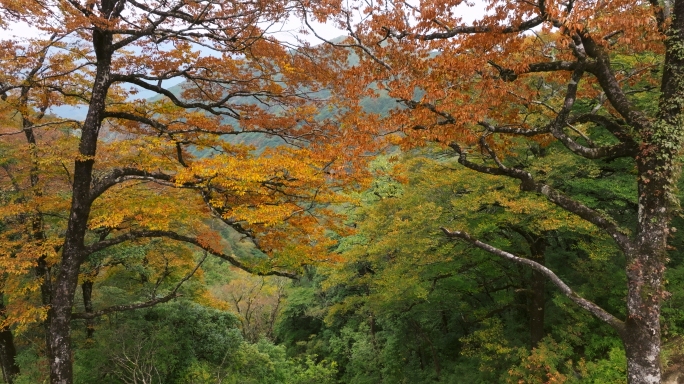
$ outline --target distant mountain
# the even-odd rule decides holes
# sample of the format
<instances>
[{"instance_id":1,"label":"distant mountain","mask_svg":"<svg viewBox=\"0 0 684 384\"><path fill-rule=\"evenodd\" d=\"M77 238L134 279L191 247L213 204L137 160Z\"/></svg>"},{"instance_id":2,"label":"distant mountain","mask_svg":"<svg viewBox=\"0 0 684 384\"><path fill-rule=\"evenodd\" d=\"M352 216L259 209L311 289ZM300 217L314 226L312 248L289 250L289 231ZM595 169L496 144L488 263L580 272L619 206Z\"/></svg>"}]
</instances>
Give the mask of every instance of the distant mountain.
<instances>
[{"instance_id":1,"label":"distant mountain","mask_svg":"<svg viewBox=\"0 0 684 384\"><path fill-rule=\"evenodd\" d=\"M88 108L84 105L75 106L65 105L54 107L50 107L50 113L61 118L72 119L81 121L85 120Z\"/></svg>"},{"instance_id":2,"label":"distant mountain","mask_svg":"<svg viewBox=\"0 0 684 384\"><path fill-rule=\"evenodd\" d=\"M251 145L255 147L257 152L261 152L266 148L287 144L280 137L263 133L250 132L245 134L235 135L226 135L225 140L231 143L240 144ZM391 110L400 106L395 100L391 98L383 91L378 98L367 98L362 101L362 106L367 112L372 113L387 114ZM84 121L87 113L87 106L83 105L79 106L65 106L54 107L50 109L51 113L60 117ZM142 89L138 89L138 93L134 95L134 99L147 99L151 101L155 101L160 99L164 96L156 95L150 91ZM180 82L167 89L176 95L180 95L184 86L185 82ZM348 61L348 65L352 66L358 64L359 58L357 54L350 50ZM321 119L330 117L334 112L327 108L324 108L319 115ZM237 128L239 124L235 120L228 118L224 118L223 123ZM238 104L252 102L251 98L236 98L232 102ZM328 97L330 93L322 91L312 95L320 99L324 99ZM335 43L341 43L346 37L340 36L330 40Z\"/></svg>"}]
</instances>

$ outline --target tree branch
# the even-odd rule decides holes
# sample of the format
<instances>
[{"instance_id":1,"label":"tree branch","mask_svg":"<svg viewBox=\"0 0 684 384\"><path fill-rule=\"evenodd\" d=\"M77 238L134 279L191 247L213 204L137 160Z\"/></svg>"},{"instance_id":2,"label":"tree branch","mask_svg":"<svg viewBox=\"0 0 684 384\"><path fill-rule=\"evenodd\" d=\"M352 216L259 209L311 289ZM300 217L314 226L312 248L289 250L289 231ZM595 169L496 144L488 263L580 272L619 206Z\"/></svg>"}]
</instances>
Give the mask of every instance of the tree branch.
<instances>
[{"instance_id":1,"label":"tree branch","mask_svg":"<svg viewBox=\"0 0 684 384\"><path fill-rule=\"evenodd\" d=\"M471 162L467 157L466 153L455 143L451 143L450 147L459 154L458 162L468 168L483 173L505 176L517 179L521 181L521 190L528 192L535 192L545 196L551 202L567 211L572 213L593 224L607 233L611 236L623 252L629 254L633 246L629 238L621 227L611 218L607 218L602 214L575 200L550 186L546 184L537 182L530 173L520 169L507 167L497 160L497 167L491 167Z\"/></svg>"},{"instance_id":2,"label":"tree branch","mask_svg":"<svg viewBox=\"0 0 684 384\"><path fill-rule=\"evenodd\" d=\"M158 298L154 297L150 300L145 302L125 305L111 306L95 312L76 313L72 314L72 319L91 319L115 312L127 311L151 307L157 304L167 302L182 295L177 292L182 285L184 283L191 278L200 267L207 257L207 252L205 251L204 255L191 272L190 272L182 279L175 286L167 295Z\"/></svg>"},{"instance_id":3,"label":"tree branch","mask_svg":"<svg viewBox=\"0 0 684 384\"><path fill-rule=\"evenodd\" d=\"M342 48L357 48L361 50L372 59L386 69L391 71L392 67L372 53L370 49L364 45L359 37L353 30L350 19L349 12L345 12L346 18L346 28L350 35L356 42L356 44L348 44L336 43L325 38L319 35L316 31L310 24L308 20L308 13L303 5L302 7L303 22L314 35L318 39L329 45Z\"/></svg>"},{"instance_id":4,"label":"tree branch","mask_svg":"<svg viewBox=\"0 0 684 384\"><path fill-rule=\"evenodd\" d=\"M463 34L473 34L490 33L494 32L506 34L522 32L541 25L544 21L544 17L538 16L523 22L516 26L511 26L503 27L487 25L478 25L454 27L445 32L438 32L423 34L412 33L404 31L400 32L394 31L386 27L383 27L391 37L398 39L402 39L406 37L426 41L451 38Z\"/></svg>"},{"instance_id":5,"label":"tree branch","mask_svg":"<svg viewBox=\"0 0 684 384\"><path fill-rule=\"evenodd\" d=\"M123 182L127 180L139 179L152 181L166 185L177 187L173 182L173 177L167 174L159 172L150 172L135 168L118 168L111 171L107 174L101 177L94 179L92 185L90 193L90 199L93 201L110 188L115 185ZM190 188L194 186L190 184L188 184L183 187Z\"/></svg>"},{"instance_id":6,"label":"tree branch","mask_svg":"<svg viewBox=\"0 0 684 384\"><path fill-rule=\"evenodd\" d=\"M598 147L587 147L580 144L564 132L565 125L572 124L570 121L570 113L575 103L578 86L583 75L585 67L580 60L574 71L568 84L562 108L557 114L555 119L548 127L540 129L539 132L543 132L547 130L568 149L575 154L589 159L612 158L627 156L632 156L636 154L637 147L631 140L610 146ZM478 123L483 126L490 132L497 132L491 124L484 122Z\"/></svg>"},{"instance_id":7,"label":"tree branch","mask_svg":"<svg viewBox=\"0 0 684 384\"><path fill-rule=\"evenodd\" d=\"M20 130L11 132L0 132L0 136L8 136L20 134L24 133L28 130L31 130L58 125L67 124L73 124L80 128L80 122L76 120L66 119L61 119L63 120L51 121L39 124L31 125Z\"/></svg>"},{"instance_id":8,"label":"tree branch","mask_svg":"<svg viewBox=\"0 0 684 384\"><path fill-rule=\"evenodd\" d=\"M84 248L84 254L90 254L124 242L145 238L163 237L194 245L215 256L227 261L234 266L251 274L262 276L281 276L296 280L300 277L293 273L280 271L268 271L264 272L256 270L244 264L232 256L228 255L205 244L196 238L179 234L173 231L151 230L143 230L141 231L132 231L116 237L94 243Z\"/></svg>"},{"instance_id":9,"label":"tree branch","mask_svg":"<svg viewBox=\"0 0 684 384\"><path fill-rule=\"evenodd\" d=\"M585 114L577 116L567 116L574 103L574 95L577 87L571 83L570 89L563 109L558 114L555 120L542 128L527 129L511 127L497 127L485 121L481 121L477 123L491 133L515 134L530 137L543 134L551 134L560 141L572 152L580 156L591 159L615 158L635 155L637 147L628 132L617 123L604 116L592 114ZM602 125L622 142L616 145L599 147L586 147L578 143L563 132L563 126L576 123L592 122ZM400 101L411 109L426 108L443 119L434 125L456 124L456 120L451 114L441 111L434 105L430 103L401 99ZM427 129L423 126L417 126L412 129Z\"/></svg>"},{"instance_id":10,"label":"tree branch","mask_svg":"<svg viewBox=\"0 0 684 384\"><path fill-rule=\"evenodd\" d=\"M166 97L177 106L182 108L191 109L195 108L200 109L217 116L228 116L237 120L241 119L239 115L224 105L232 98L241 97L253 96L255 92L234 92L228 93L219 100L211 103L195 102L187 102L180 99L172 92L160 86L150 84L142 80L137 75L129 75L113 74L110 81L113 83L118 82L123 82L133 84Z\"/></svg>"},{"instance_id":11,"label":"tree branch","mask_svg":"<svg viewBox=\"0 0 684 384\"><path fill-rule=\"evenodd\" d=\"M512 254L482 242L461 231L452 231L443 227L442 230L449 238L459 238L481 249L493 254L520 264L525 265L541 273L560 289L562 293L575 303L612 327L621 335L625 332L625 328L624 322L620 320L594 303L580 296L575 292L552 271L550 269L539 263L529 259L518 257Z\"/></svg>"},{"instance_id":12,"label":"tree branch","mask_svg":"<svg viewBox=\"0 0 684 384\"><path fill-rule=\"evenodd\" d=\"M594 58L596 61L595 70L591 72L597 79L601 87L611 104L620 115L626 120L628 124L640 129L650 126L648 119L640 112L635 109L630 101L626 96L611 69L609 56L600 45L596 43L588 33L584 33L579 36L573 36L576 45L582 45L588 57Z\"/></svg>"},{"instance_id":13,"label":"tree branch","mask_svg":"<svg viewBox=\"0 0 684 384\"><path fill-rule=\"evenodd\" d=\"M545 72L568 71L575 71L579 64L577 61L557 61L533 63L528 65L525 69L515 72L511 69L506 68L496 64L490 60L488 62L498 70L503 81L515 81L520 74L537 73ZM593 61L584 63L585 71L591 73L595 70L595 64Z\"/></svg>"},{"instance_id":14,"label":"tree branch","mask_svg":"<svg viewBox=\"0 0 684 384\"><path fill-rule=\"evenodd\" d=\"M211 204L211 197L209 191L202 191L201 194L204 201L206 205L209 209L213 216L220 220L227 225L234 229L235 231L251 240L257 248L260 248L260 244L253 231L242 226L241 222L224 217L224 211L218 208Z\"/></svg>"},{"instance_id":15,"label":"tree branch","mask_svg":"<svg viewBox=\"0 0 684 384\"><path fill-rule=\"evenodd\" d=\"M278 137L289 143L290 140L295 140L306 141L307 139L294 133L290 134L282 134L275 130L254 129L246 130L215 131L193 126L189 126L185 129L172 130L168 127L172 124L183 124L188 125L187 122L176 120L169 124L165 124L151 118L127 112L115 111L107 111L103 113L103 117L117 119L132 121L147 125L153 128L160 134L167 134L171 135L180 134L201 133L218 136L231 135L239 135L249 133L258 133ZM229 126L230 130L233 128Z\"/></svg>"}]
</instances>

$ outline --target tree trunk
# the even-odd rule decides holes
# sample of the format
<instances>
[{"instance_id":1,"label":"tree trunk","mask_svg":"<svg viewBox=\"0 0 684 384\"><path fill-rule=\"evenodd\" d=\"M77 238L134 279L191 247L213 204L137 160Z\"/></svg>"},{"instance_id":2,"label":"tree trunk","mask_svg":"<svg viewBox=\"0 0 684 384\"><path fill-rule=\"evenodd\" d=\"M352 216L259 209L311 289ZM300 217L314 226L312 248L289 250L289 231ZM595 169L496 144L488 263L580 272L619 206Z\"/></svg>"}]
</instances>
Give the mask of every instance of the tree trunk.
<instances>
[{"instance_id":1,"label":"tree trunk","mask_svg":"<svg viewBox=\"0 0 684 384\"><path fill-rule=\"evenodd\" d=\"M7 384L13 384L15 376L20 373L19 367L16 363L16 350L12 333L8 327L3 327L0 331L0 363L2 371L3 379ZM5 309L3 300L3 296L0 292L0 314L4 313Z\"/></svg>"},{"instance_id":2,"label":"tree trunk","mask_svg":"<svg viewBox=\"0 0 684 384\"><path fill-rule=\"evenodd\" d=\"M532 272L530 288L532 291L529 300L529 328L530 332L531 348L536 348L538 344L545 335L544 327L545 307L545 284L546 278L542 273L533 270Z\"/></svg>"},{"instance_id":3,"label":"tree trunk","mask_svg":"<svg viewBox=\"0 0 684 384\"><path fill-rule=\"evenodd\" d=\"M666 293L662 287L666 258L667 240L672 207L676 199L674 191L679 172L678 158L680 154L683 140L681 117L684 104L684 1L678 0L674 2L671 23L667 32L665 61L661 86L661 95L657 119L641 133L642 142L637 160L639 208L637 229L633 249L627 252L627 276L628 288L627 305L628 315L622 337L626 351L628 370L628 383L633 384L656 384L661 382L661 368L660 364L661 342L660 315L661 301Z\"/></svg>"},{"instance_id":4,"label":"tree trunk","mask_svg":"<svg viewBox=\"0 0 684 384\"><path fill-rule=\"evenodd\" d=\"M113 37L111 33L102 31L96 28L93 32L93 45L97 58L97 67L88 112L83 125L79 148L80 157L76 159L74 169L72 202L59 271L52 288L52 303L49 313L50 318L49 331L49 347L52 353L50 364L50 376L52 384L73 384L73 365L71 353L70 324L74 299L77 287L80 267L84 260L84 241L92 203L91 196L91 182L98 137L105 107L105 102L110 84L112 48ZM104 13L111 12L115 3L107 0L102 3Z\"/></svg>"},{"instance_id":5,"label":"tree trunk","mask_svg":"<svg viewBox=\"0 0 684 384\"><path fill-rule=\"evenodd\" d=\"M20 373L19 367L16 363L15 356L16 358L16 350L14 343L13 336L9 328L5 327L0 332L0 363L2 367L3 380L8 384L12 384L15 376Z\"/></svg>"},{"instance_id":6,"label":"tree trunk","mask_svg":"<svg viewBox=\"0 0 684 384\"><path fill-rule=\"evenodd\" d=\"M639 183L639 220L633 249L626 254L627 258L626 272L628 288L627 299L627 317L622 338L626 352L629 384L659 384L661 380L660 354L661 350L661 336L660 321L661 301L665 292L662 286L665 267L666 249L669 219L669 202L662 196L669 187L667 180L671 177L662 167L664 162L651 154L642 156L637 162L641 176ZM658 168L661 171L647 172ZM646 175L652 175L649 179Z\"/></svg>"},{"instance_id":7,"label":"tree trunk","mask_svg":"<svg viewBox=\"0 0 684 384\"><path fill-rule=\"evenodd\" d=\"M93 281L89 280L85 280L81 286L85 312L87 314L93 313L92 295L93 285ZM85 320L86 330L86 339L92 339L94 332L94 320L90 318Z\"/></svg>"},{"instance_id":8,"label":"tree trunk","mask_svg":"<svg viewBox=\"0 0 684 384\"><path fill-rule=\"evenodd\" d=\"M546 302L545 293L545 289L546 277L540 271L532 270L530 289L532 290L529 303L529 325L531 341L531 348L535 348L545 335L544 327L545 321L545 306ZM542 236L530 235L530 241L529 242L532 259L542 265L545 265L545 254L547 243L546 239Z\"/></svg>"},{"instance_id":9,"label":"tree trunk","mask_svg":"<svg viewBox=\"0 0 684 384\"><path fill-rule=\"evenodd\" d=\"M630 317L626 323L625 332L623 336L623 342L625 347L627 360L628 380L628 384L657 384L661 383L661 377L660 354L661 350L660 339L660 329L659 318L656 316L648 316L644 319L636 320Z\"/></svg>"},{"instance_id":10,"label":"tree trunk","mask_svg":"<svg viewBox=\"0 0 684 384\"><path fill-rule=\"evenodd\" d=\"M530 345L532 349L536 348L538 344L545 335L544 327L545 321L545 303L546 305L545 290L546 276L541 272L533 269L531 272L531 277L529 281L529 294L527 300L529 323L530 341ZM542 266L545 265L545 253L548 243L545 237L530 232L518 227L512 227L512 229L522 236L528 244L530 251L530 259Z\"/></svg>"},{"instance_id":11,"label":"tree trunk","mask_svg":"<svg viewBox=\"0 0 684 384\"><path fill-rule=\"evenodd\" d=\"M71 349L70 330L70 325L73 302L78 280L78 273L80 264L78 259L81 256L77 253L68 253L63 258L60 270L60 275L57 280L53 290L54 294L52 305L50 311L51 317L49 327L49 335L50 349L52 354L50 363L51 379L51 384L71 384L73 381L73 366Z\"/></svg>"}]
</instances>

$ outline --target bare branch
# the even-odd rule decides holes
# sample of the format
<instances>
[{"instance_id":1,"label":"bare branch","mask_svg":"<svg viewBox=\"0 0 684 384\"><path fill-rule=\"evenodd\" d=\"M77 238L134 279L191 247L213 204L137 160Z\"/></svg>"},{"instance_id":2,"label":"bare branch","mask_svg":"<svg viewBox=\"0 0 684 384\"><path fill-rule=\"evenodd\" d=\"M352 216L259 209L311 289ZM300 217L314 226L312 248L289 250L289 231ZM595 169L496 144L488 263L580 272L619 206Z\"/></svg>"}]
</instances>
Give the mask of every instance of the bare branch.
<instances>
[{"instance_id":1,"label":"bare branch","mask_svg":"<svg viewBox=\"0 0 684 384\"><path fill-rule=\"evenodd\" d=\"M174 121L171 123L165 124L151 118L127 112L115 111L107 111L103 113L103 117L124 120L133 121L150 126L160 134L166 134L173 135L178 134L201 133L218 136L237 135L243 135L247 133L258 133L278 137L289 144L292 141L308 141L305 137L296 133L288 134L284 134L274 130L257 129L243 130L234 130L229 125L229 130L210 130L194 126L190 126L184 129L169 129L170 124L183 124L187 125L187 123L182 121Z\"/></svg>"},{"instance_id":2,"label":"bare branch","mask_svg":"<svg viewBox=\"0 0 684 384\"><path fill-rule=\"evenodd\" d=\"M575 69L568 85L562 109L558 113L551 126L551 132L555 138L562 142L564 146L574 153L580 156L591 159L608 158L616 158L636 154L637 147L631 142L625 142L611 146L589 148L578 143L572 138L563 132L565 126L571 124L568 121L570 113L575 103L577 90L585 69L581 61Z\"/></svg>"},{"instance_id":3,"label":"bare branch","mask_svg":"<svg viewBox=\"0 0 684 384\"><path fill-rule=\"evenodd\" d=\"M128 180L136 179L140 179L153 181L176 187L173 183L173 179L170 175L159 172L147 172L147 171L135 168L119 168L111 171L104 176L94 179L92 185L90 193L90 201L97 199L100 195L113 186Z\"/></svg>"},{"instance_id":4,"label":"bare branch","mask_svg":"<svg viewBox=\"0 0 684 384\"><path fill-rule=\"evenodd\" d=\"M589 113L575 116L571 116L564 122L568 125L579 123L586 123L590 122L604 127L619 140L624 143L628 143L631 145L635 145L628 131L617 121L613 120L609 117L593 113ZM513 134L531 137L532 136L551 133L551 124L543 127L530 129L502 126L504 127L497 126L484 122L478 123L493 133Z\"/></svg>"},{"instance_id":5,"label":"bare branch","mask_svg":"<svg viewBox=\"0 0 684 384\"><path fill-rule=\"evenodd\" d=\"M573 38L577 44L582 44L588 56L596 60L595 69L591 72L597 79L601 87L611 104L620 115L631 125L641 130L649 126L649 120L640 112L635 109L630 101L626 96L611 69L609 56L600 45L596 43L588 33Z\"/></svg>"},{"instance_id":6,"label":"bare branch","mask_svg":"<svg viewBox=\"0 0 684 384\"><path fill-rule=\"evenodd\" d=\"M301 11L302 9L303 20L308 29L313 33L315 37L327 44L332 46L344 48L357 48L362 50L367 55L377 63L384 67L386 69L391 71L392 67L388 64L373 54L362 42L356 33L352 30L349 12L346 13L347 20L346 21L346 28L350 35L356 42L356 44L348 44L336 43L320 36L310 24L308 20L308 13L302 5Z\"/></svg>"},{"instance_id":7,"label":"bare branch","mask_svg":"<svg viewBox=\"0 0 684 384\"><path fill-rule=\"evenodd\" d=\"M120 305L108 307L98 311L72 314L71 319L91 319L115 312L127 311L151 307L157 304L167 302L182 295L177 292L182 285L182 284L191 278L207 258L207 252L205 251L203 256L193 269L182 279L175 286L167 295L160 297L154 297L150 300L145 302L125 305Z\"/></svg>"},{"instance_id":8,"label":"bare branch","mask_svg":"<svg viewBox=\"0 0 684 384\"><path fill-rule=\"evenodd\" d=\"M564 107L558 114L554 121L543 127L530 129L511 127L497 127L485 121L481 121L477 123L489 132L521 135L529 137L545 134L551 134L565 145L569 150L578 155L589 159L612 158L631 156L636 153L637 147L628 132L617 123L606 117L593 114L585 114L577 116L567 116L574 103L574 96L577 84L571 82ZM610 132L618 138L622 143L610 146L598 147L584 147L562 131L567 124L593 122L604 126ZM434 104L423 102L417 102L412 100L402 99L401 102L411 109L426 108L443 119L434 125L456 124L457 120L449 113L439 110ZM423 126L417 126L412 129L427 129Z\"/></svg>"},{"instance_id":9,"label":"bare branch","mask_svg":"<svg viewBox=\"0 0 684 384\"><path fill-rule=\"evenodd\" d=\"M452 231L443 227L442 230L449 238L456 238L461 239L481 249L493 254L520 264L525 265L541 273L560 289L562 293L575 303L612 327L622 336L626 328L623 322L594 303L580 296L574 291L550 269L539 263L529 259L519 257L473 238L469 234L459 231Z\"/></svg>"},{"instance_id":10,"label":"bare branch","mask_svg":"<svg viewBox=\"0 0 684 384\"><path fill-rule=\"evenodd\" d=\"M249 273L260 276L270 276L272 275L286 277L295 280L299 278L296 274L280 271L259 271L242 263L234 257L226 254L203 243L195 237L185 236L172 231L152 230L144 230L142 231L132 231L122 235L109 239L97 242L89 246L85 247L83 254L86 255L105 249L112 246L137 239L163 237L194 245L215 256L227 261L234 266Z\"/></svg>"},{"instance_id":11,"label":"bare branch","mask_svg":"<svg viewBox=\"0 0 684 384\"><path fill-rule=\"evenodd\" d=\"M176 105L183 108L190 109L197 108L218 116L228 116L237 120L241 118L237 113L226 107L226 103L231 99L239 97L253 96L254 92L234 92L228 93L219 100L207 103L203 102L187 102L180 99L172 92L160 86L150 84L142 80L137 75L129 75L113 74L111 77L111 83L120 82L124 82L136 85L142 88L164 96Z\"/></svg>"},{"instance_id":12,"label":"bare branch","mask_svg":"<svg viewBox=\"0 0 684 384\"><path fill-rule=\"evenodd\" d=\"M28 130L43 128L51 126L66 124L72 124L80 127L81 122L76 120L68 119L62 119L60 120L47 122L39 124L31 125L27 127L17 131L0 133L0 136L8 136L25 133Z\"/></svg>"},{"instance_id":13,"label":"bare branch","mask_svg":"<svg viewBox=\"0 0 684 384\"><path fill-rule=\"evenodd\" d=\"M398 39L409 38L427 41L441 39L446 39L465 34L493 33L493 32L506 34L522 32L538 26L544 22L544 18L539 15L516 26L509 26L505 27L485 25L461 26L450 28L450 30L445 32L437 32L425 34L417 34L404 31L400 32L383 27L391 37Z\"/></svg>"}]
</instances>

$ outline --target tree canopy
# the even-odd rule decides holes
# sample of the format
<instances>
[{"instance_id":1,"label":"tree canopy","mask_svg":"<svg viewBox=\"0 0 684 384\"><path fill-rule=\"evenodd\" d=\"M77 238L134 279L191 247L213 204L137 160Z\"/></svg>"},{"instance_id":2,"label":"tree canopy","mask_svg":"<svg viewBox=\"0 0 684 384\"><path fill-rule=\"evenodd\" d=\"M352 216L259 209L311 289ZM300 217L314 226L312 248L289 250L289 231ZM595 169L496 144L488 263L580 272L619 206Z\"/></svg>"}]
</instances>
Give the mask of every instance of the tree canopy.
<instances>
[{"instance_id":1,"label":"tree canopy","mask_svg":"<svg viewBox=\"0 0 684 384\"><path fill-rule=\"evenodd\" d=\"M531 2L484 1L485 12L473 21L464 21L461 11L472 4L460 1L382 2L368 4L363 2L307 4L301 10L306 18L337 23L350 34L343 43L327 42L331 51L355 50L360 58L360 65L348 67L344 77L363 81L341 83L338 91L353 100L355 95L378 93L368 87L370 83L404 105L380 122L359 123L385 136L397 132L396 141L408 149L434 140L451 149L461 165L481 173L518 180L521 190L542 196L562 209L586 221L610 236L627 259L625 274L627 278L626 316L621 318L577 294L558 275L533 259L517 257L506 249L484 241L461 228L443 227L444 234L540 272L577 304L614 328L625 344L629 383L655 383L661 381L660 360L660 306L667 293L662 287L671 218L678 206L676 191L681 155L682 67L681 46L684 33L684 3L677 1L612 2L608 4L589 1L554 2L543 0ZM520 149L547 145L555 140L576 156L600 162L627 158L632 161L637 182L632 191L637 197L637 211L628 222L620 220L601 206L593 207L562 184L547 177L548 170L531 168L518 158ZM564 159L538 150L535 157L546 157L549 168Z\"/></svg>"},{"instance_id":2,"label":"tree canopy","mask_svg":"<svg viewBox=\"0 0 684 384\"><path fill-rule=\"evenodd\" d=\"M287 2L211 2L64 1L23 3L4 0L0 7L3 22L21 22L41 32L40 38L2 40L0 91L2 96L3 180L2 240L3 292L7 302L3 327L22 326L36 320L44 323L52 383L72 383L70 335L74 297L79 281L92 281L102 269L117 263L102 256L107 249L129 243L147 246L143 262L155 267L148 278L158 280L147 301L99 309L86 306L88 318L114 311L144 307L176 297L178 289L200 266L182 260L183 247L202 250L254 274L294 277L297 267L326 259L330 230L335 231L335 213L327 205L340 201L341 180L349 173L343 156L330 148L343 142L327 119L317 118L321 102L315 95L331 74L305 50L293 51L267 33L268 26L287 18L293 7ZM220 237L215 221L230 228L262 253L240 261ZM249 145L232 144L224 138L248 133L280 138L285 145L254 154ZM51 108L67 105L88 109L84 121L52 116ZM163 257L169 244L145 240L160 237L180 243L177 258ZM156 291L160 282L176 276L179 284L162 294ZM158 95L154 98L135 98L139 90ZM171 89L176 79L184 81L176 93ZM38 291L42 299L37 303L31 301ZM184 276L176 270L184 267L190 272Z\"/></svg>"},{"instance_id":3,"label":"tree canopy","mask_svg":"<svg viewBox=\"0 0 684 384\"><path fill-rule=\"evenodd\" d=\"M242 372L237 351L277 365L302 380L328 378L336 368L323 361L329 355L344 363L336 377L351 382L444 378L442 360L468 357L489 363L477 380L540 380L598 377L623 355L629 384L662 382L663 342L674 342L679 317L663 303L678 290L666 287L669 259L676 282L679 259L670 247L677 243L684 93L684 2L678 0L533 2L487 1L477 4L461 1L394 2L53 0L23 2L0 0L0 29L22 22L40 37L0 39L0 183L0 293L0 358L6 382L20 376L14 335L42 330L51 383L74 383L72 331L82 319L85 339L93 341L99 318L135 309L147 311L143 320L130 313L121 326L148 336L134 343L114 330L106 336L121 342L118 370L107 373L120 379L134 371L152 380L188 380L186 366L250 378L267 376ZM167 309L182 330L187 316L208 324L195 336L228 340L205 353L200 345L186 344L193 352L181 365L164 364L155 347L173 344L162 329L149 324ZM279 41L272 32L293 18L322 45L291 44ZM253 275L295 279L290 302L279 283L230 277L217 260ZM620 342L601 346L572 339L572 321L596 325L596 333ZM295 369L259 340L262 336L288 344L290 353L307 352ZM338 26L347 36L328 41L313 21ZM417 316L414 307L434 309L425 302L439 291L438 316ZM64 105L87 111L84 121L53 114ZM170 309L181 294L204 306L193 309ZM408 373L396 357L416 356L420 374ZM215 325L240 328L246 343L222 334ZM145 356L133 367L120 360L131 348ZM468 7L484 7L474 21L463 17ZM558 319L557 308L577 314L567 321ZM408 333L416 344L407 349L399 342ZM111 301L97 299L100 293L113 292ZM236 322L222 311L232 310L239 316ZM591 282L605 278L607 288Z\"/></svg>"}]
</instances>

